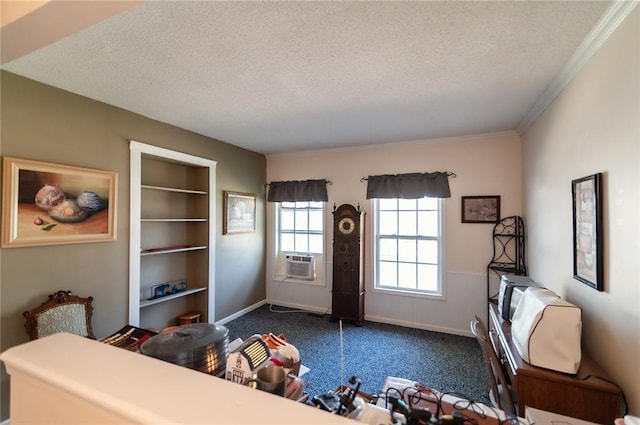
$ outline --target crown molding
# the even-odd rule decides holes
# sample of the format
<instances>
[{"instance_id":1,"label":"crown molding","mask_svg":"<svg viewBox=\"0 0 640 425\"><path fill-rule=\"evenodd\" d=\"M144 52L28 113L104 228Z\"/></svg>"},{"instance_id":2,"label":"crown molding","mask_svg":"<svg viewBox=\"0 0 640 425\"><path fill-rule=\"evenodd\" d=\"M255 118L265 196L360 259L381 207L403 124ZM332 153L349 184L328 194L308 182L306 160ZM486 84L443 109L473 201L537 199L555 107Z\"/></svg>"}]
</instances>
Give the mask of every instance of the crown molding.
<instances>
[{"instance_id":1,"label":"crown molding","mask_svg":"<svg viewBox=\"0 0 640 425\"><path fill-rule=\"evenodd\" d=\"M520 134L513 130L507 130L498 132L473 134L461 136L455 136L426 139L393 142L342 147L310 150L303 150L287 152L281 152L269 154L264 154L267 159L274 159L279 157L304 156L320 154L341 153L356 151L375 150L389 148L396 149L400 147L417 146L434 144L477 141L492 140L509 137L520 138Z\"/></svg>"},{"instance_id":2,"label":"crown molding","mask_svg":"<svg viewBox=\"0 0 640 425\"><path fill-rule=\"evenodd\" d=\"M539 116L555 99L582 68L593 55L632 11L640 0L616 0L607 10L602 17L580 45L576 51L563 68L545 90L519 124L516 131L521 134L528 129Z\"/></svg>"}]
</instances>

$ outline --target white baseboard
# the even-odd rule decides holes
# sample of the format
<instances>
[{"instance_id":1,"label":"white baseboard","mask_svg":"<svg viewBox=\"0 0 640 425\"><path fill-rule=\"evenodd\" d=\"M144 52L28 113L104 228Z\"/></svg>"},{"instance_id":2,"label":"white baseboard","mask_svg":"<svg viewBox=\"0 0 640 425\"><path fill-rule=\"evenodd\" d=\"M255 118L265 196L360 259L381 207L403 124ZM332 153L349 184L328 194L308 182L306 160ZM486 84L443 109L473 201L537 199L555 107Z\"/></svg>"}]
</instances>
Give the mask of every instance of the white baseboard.
<instances>
[{"instance_id":1,"label":"white baseboard","mask_svg":"<svg viewBox=\"0 0 640 425\"><path fill-rule=\"evenodd\" d=\"M0 425L10 425L10 419L6 419L5 421L0 422Z\"/></svg>"},{"instance_id":2,"label":"white baseboard","mask_svg":"<svg viewBox=\"0 0 640 425\"><path fill-rule=\"evenodd\" d=\"M268 301L264 300L260 302L259 302L248 307L235 313L220 320L215 322L216 324L223 325L228 322L233 320L246 314L258 308L267 303L267 302ZM0 424L0 425L4 425L5 424Z\"/></svg>"},{"instance_id":3,"label":"white baseboard","mask_svg":"<svg viewBox=\"0 0 640 425\"><path fill-rule=\"evenodd\" d=\"M306 305L302 304L291 303L279 301L269 300L264 301L270 304L274 304L279 306L286 307L294 309L308 311L308 312L325 314L329 312L330 308L324 310L315 306Z\"/></svg>"},{"instance_id":4,"label":"white baseboard","mask_svg":"<svg viewBox=\"0 0 640 425\"><path fill-rule=\"evenodd\" d=\"M396 320L382 317L365 315L364 320L368 321L419 329L469 337L473 337L470 331L462 331L458 329L445 327L431 326L421 323ZM320 309L316 306L268 300L264 300L235 313L216 322L216 324L223 325L252 311L266 304L275 304L279 306L316 313L327 314L331 309L324 310ZM1 422L0 425L8 425Z\"/></svg>"},{"instance_id":5,"label":"white baseboard","mask_svg":"<svg viewBox=\"0 0 640 425\"><path fill-rule=\"evenodd\" d=\"M449 334L462 336L473 337L473 335L470 331L466 332L455 328L451 328L426 325L422 323L410 322L406 321L402 321L386 318L373 316L369 316L365 314L365 320L375 322L386 324L401 326L410 328L419 329L444 333Z\"/></svg>"}]
</instances>

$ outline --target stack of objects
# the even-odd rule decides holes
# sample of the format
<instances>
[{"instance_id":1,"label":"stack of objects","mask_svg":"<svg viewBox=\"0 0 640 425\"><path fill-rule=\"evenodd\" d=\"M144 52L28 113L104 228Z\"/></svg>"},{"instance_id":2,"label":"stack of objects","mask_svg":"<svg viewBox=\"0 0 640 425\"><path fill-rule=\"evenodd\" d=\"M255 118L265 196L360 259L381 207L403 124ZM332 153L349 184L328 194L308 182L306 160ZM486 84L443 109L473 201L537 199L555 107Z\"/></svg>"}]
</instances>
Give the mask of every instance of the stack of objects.
<instances>
[{"instance_id":1,"label":"stack of objects","mask_svg":"<svg viewBox=\"0 0 640 425\"><path fill-rule=\"evenodd\" d=\"M266 343L269 349L271 357L271 361L276 364L285 368L287 372L297 376L299 375L300 367L300 355L296 347L289 343L283 334L276 335L271 333L261 335L262 340Z\"/></svg>"},{"instance_id":2,"label":"stack of objects","mask_svg":"<svg viewBox=\"0 0 640 425\"><path fill-rule=\"evenodd\" d=\"M294 400L300 400L303 396L303 390L304 384L303 380L299 378L300 366L300 354L296 347L289 343L283 334L276 335L273 333L268 333L260 336L263 341L267 344L271 355L270 362L284 368L287 373L286 387L285 392L285 397Z\"/></svg>"},{"instance_id":3,"label":"stack of objects","mask_svg":"<svg viewBox=\"0 0 640 425\"><path fill-rule=\"evenodd\" d=\"M219 377L224 377L228 353L229 337L229 330L224 326L206 323L198 323L179 326L157 335L144 342L140 348L140 353L165 361Z\"/></svg>"},{"instance_id":4,"label":"stack of objects","mask_svg":"<svg viewBox=\"0 0 640 425\"><path fill-rule=\"evenodd\" d=\"M284 369L285 373L284 383L285 387L284 396L289 399L301 401L305 395L303 391L304 383L298 376L300 369L300 355L297 349L287 341L284 335L270 334L256 334L243 341L239 339L232 342L232 349L227 359L226 376L227 380L241 384L246 385L256 378L261 369L267 367L280 367Z\"/></svg>"}]
</instances>

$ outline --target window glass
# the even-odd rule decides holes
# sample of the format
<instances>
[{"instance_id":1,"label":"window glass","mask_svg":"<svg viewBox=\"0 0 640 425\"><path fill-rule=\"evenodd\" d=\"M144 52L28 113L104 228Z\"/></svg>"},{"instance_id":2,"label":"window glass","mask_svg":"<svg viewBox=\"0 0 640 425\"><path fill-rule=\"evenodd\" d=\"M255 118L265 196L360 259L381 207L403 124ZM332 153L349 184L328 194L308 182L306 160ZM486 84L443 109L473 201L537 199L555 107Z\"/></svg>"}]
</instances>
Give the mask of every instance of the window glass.
<instances>
[{"instance_id":1,"label":"window glass","mask_svg":"<svg viewBox=\"0 0 640 425\"><path fill-rule=\"evenodd\" d=\"M282 209L280 217L280 231L293 231L295 227L294 224L295 223L294 216L294 210L288 209Z\"/></svg>"},{"instance_id":2,"label":"window glass","mask_svg":"<svg viewBox=\"0 0 640 425\"><path fill-rule=\"evenodd\" d=\"M399 212L399 235L416 235L417 231L417 213L414 209L414 211L403 211Z\"/></svg>"},{"instance_id":3,"label":"window glass","mask_svg":"<svg viewBox=\"0 0 640 425\"><path fill-rule=\"evenodd\" d=\"M379 216L379 225L381 234L390 235L398 235L398 211L380 211Z\"/></svg>"},{"instance_id":4,"label":"window glass","mask_svg":"<svg viewBox=\"0 0 640 425\"><path fill-rule=\"evenodd\" d=\"M442 295L442 237L441 232L442 202L436 198L424 198L422 199L380 199L373 202L374 207L375 257L375 288L380 289L438 296Z\"/></svg>"},{"instance_id":5,"label":"window glass","mask_svg":"<svg viewBox=\"0 0 640 425\"><path fill-rule=\"evenodd\" d=\"M397 261L397 240L393 239L380 239L379 246L378 256L381 261Z\"/></svg>"},{"instance_id":6,"label":"window glass","mask_svg":"<svg viewBox=\"0 0 640 425\"><path fill-rule=\"evenodd\" d=\"M281 233L280 236L280 247L282 251L295 251L294 237L294 233Z\"/></svg>"},{"instance_id":7,"label":"window glass","mask_svg":"<svg viewBox=\"0 0 640 425\"><path fill-rule=\"evenodd\" d=\"M311 253L323 254L324 218L324 202L283 202L279 204L279 220L278 224L279 244L279 252Z\"/></svg>"}]
</instances>

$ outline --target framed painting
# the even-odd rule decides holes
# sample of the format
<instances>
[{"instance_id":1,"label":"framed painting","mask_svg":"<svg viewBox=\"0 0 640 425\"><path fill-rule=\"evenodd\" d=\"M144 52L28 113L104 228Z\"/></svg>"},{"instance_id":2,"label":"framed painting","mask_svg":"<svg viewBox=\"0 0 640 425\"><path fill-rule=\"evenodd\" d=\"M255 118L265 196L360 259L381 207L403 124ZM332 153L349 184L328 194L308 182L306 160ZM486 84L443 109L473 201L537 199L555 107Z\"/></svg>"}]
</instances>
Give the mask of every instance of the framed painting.
<instances>
[{"instance_id":1,"label":"framed painting","mask_svg":"<svg viewBox=\"0 0 640 425\"><path fill-rule=\"evenodd\" d=\"M9 157L3 158L2 233L2 248L112 241L116 241L117 173L105 171Z\"/></svg>"},{"instance_id":2,"label":"framed painting","mask_svg":"<svg viewBox=\"0 0 640 425\"><path fill-rule=\"evenodd\" d=\"M599 173L578 179L572 181L573 229L573 274L575 279L600 291L604 290L603 279L603 240L601 188L603 175Z\"/></svg>"},{"instance_id":3,"label":"framed painting","mask_svg":"<svg viewBox=\"0 0 640 425\"><path fill-rule=\"evenodd\" d=\"M228 191L224 191L223 208L223 234L254 232L256 227L256 195L251 193L245 193Z\"/></svg>"},{"instance_id":4,"label":"framed painting","mask_svg":"<svg viewBox=\"0 0 640 425\"><path fill-rule=\"evenodd\" d=\"M461 223L498 223L500 219L500 196L462 196L461 209Z\"/></svg>"}]
</instances>

